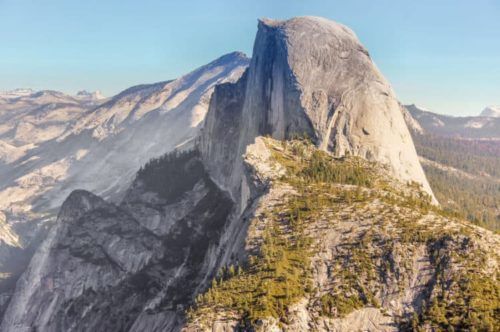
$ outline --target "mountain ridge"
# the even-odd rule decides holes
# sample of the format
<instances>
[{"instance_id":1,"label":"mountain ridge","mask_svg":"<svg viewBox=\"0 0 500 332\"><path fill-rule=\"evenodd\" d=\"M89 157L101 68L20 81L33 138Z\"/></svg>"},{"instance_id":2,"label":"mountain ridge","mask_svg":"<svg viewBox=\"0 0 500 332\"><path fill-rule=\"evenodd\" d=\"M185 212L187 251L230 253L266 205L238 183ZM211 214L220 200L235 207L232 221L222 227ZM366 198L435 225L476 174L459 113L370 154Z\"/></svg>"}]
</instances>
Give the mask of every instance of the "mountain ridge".
<instances>
[{"instance_id":1,"label":"mountain ridge","mask_svg":"<svg viewBox=\"0 0 500 332\"><path fill-rule=\"evenodd\" d=\"M408 126L411 130L418 154L430 183L438 199L444 208L455 213L459 216L474 223L495 231L500 230L500 174L498 170L500 166L500 125L498 118L477 116L478 117L453 117L420 110L414 104L402 109Z\"/></svg>"},{"instance_id":2,"label":"mountain ridge","mask_svg":"<svg viewBox=\"0 0 500 332\"><path fill-rule=\"evenodd\" d=\"M442 136L466 139L482 139L486 140L491 139L496 140L500 140L500 121L498 117L470 116L454 116L435 113L420 108L414 104L404 106L405 108L424 130L431 134L434 134ZM412 125L408 123L410 127Z\"/></svg>"},{"instance_id":3,"label":"mountain ridge","mask_svg":"<svg viewBox=\"0 0 500 332\"><path fill-rule=\"evenodd\" d=\"M217 183L230 192L237 201L242 165L240 156L256 136L269 135L278 139L285 139L295 135L307 134L322 148L338 156L352 154L390 165L395 176L408 181L415 181L421 184L429 194L433 196L417 157L410 134L392 90L373 63L366 51L351 31L338 23L315 17L301 17L283 21L260 20L254 46L253 57L246 75L235 85L225 87L219 96L216 91L212 99L213 113L209 111L201 140L201 149L208 168ZM238 142L237 152L225 151L210 146L223 144L211 139L211 135L230 130L234 140ZM221 112L240 119L234 127L222 120ZM229 177L221 173L221 168L231 172ZM215 164L222 159L226 165ZM302 38L306 34L312 38Z\"/></svg>"},{"instance_id":4,"label":"mountain ridge","mask_svg":"<svg viewBox=\"0 0 500 332\"><path fill-rule=\"evenodd\" d=\"M0 164L0 222L5 231L0 234L4 240L0 245L0 263L7 278L0 278L0 286L4 283L10 283L18 277L24 257L29 258L56 219L57 210L69 194L75 189L86 189L105 198L120 201L139 168L152 158L157 157L176 148L190 149L201 126L214 84L236 79L245 67L247 60L242 53L231 53L195 70L193 75L157 84L157 89L153 91L144 90L144 86L126 90L117 96L103 100L98 105L60 93L52 94L42 93L33 98L23 96L14 103L0 103ZM121 114L122 119L113 114Z\"/></svg>"},{"instance_id":5,"label":"mountain ridge","mask_svg":"<svg viewBox=\"0 0 500 332\"><path fill-rule=\"evenodd\" d=\"M500 106L496 106L490 105L492 106L488 106L481 112L480 116L489 117L500 117Z\"/></svg>"},{"instance_id":6,"label":"mountain ridge","mask_svg":"<svg viewBox=\"0 0 500 332\"><path fill-rule=\"evenodd\" d=\"M110 137L130 137L123 141L138 144L145 150L152 141L174 151L148 161L137 173L121 171L107 188L97 190L107 201L83 189L72 192L62 205L57 221L19 281L0 328L6 332L39 329L46 331L126 330L131 331L225 331L241 328L259 331L343 330L352 328L391 331L408 328L437 329L451 327L459 329L477 326L491 331L497 324L499 236L454 218L436 204L417 156L404 114L393 92L353 33L341 25L321 18L303 17L282 21L260 20L253 55L248 67L239 54L235 54L233 71L216 66L207 70L216 78L207 82L201 74L189 79L132 88L132 96L122 94L117 102L102 105L69 130L63 141L83 133L97 145L106 146ZM166 132L181 133L188 127L193 134L188 142L176 136L176 144ZM150 120L145 127L133 127L142 117ZM119 153L102 155L118 161ZM186 103L188 93L199 97ZM102 163L94 167L102 173ZM118 139L109 146L120 146Z\"/></svg>"}]
</instances>

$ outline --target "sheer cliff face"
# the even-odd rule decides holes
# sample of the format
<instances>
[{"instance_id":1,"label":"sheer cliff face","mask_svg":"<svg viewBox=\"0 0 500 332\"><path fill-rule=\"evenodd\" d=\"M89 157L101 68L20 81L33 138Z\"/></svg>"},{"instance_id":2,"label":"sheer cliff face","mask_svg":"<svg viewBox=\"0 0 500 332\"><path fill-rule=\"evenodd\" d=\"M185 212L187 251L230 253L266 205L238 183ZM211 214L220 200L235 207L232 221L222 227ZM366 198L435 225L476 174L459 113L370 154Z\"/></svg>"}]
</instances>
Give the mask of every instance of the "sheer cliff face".
<instances>
[{"instance_id":1,"label":"sheer cliff face","mask_svg":"<svg viewBox=\"0 0 500 332\"><path fill-rule=\"evenodd\" d=\"M174 157L155 160L140 171L121 204L116 206L84 190L74 191L63 204L55 227L33 258L27 270L19 281L15 293L5 314L0 330L5 331L144 331L166 331L175 330L185 305L189 304L197 289L211 277L212 270L218 265L220 234L226 223L233 205L228 196L217 188L207 175L196 153L190 152Z\"/></svg>"},{"instance_id":2,"label":"sheer cliff face","mask_svg":"<svg viewBox=\"0 0 500 332\"><path fill-rule=\"evenodd\" d=\"M344 26L321 18L311 17L302 17L284 21L260 20L251 63L246 75L235 84L216 89L209 111L202 141L203 152L209 168L214 171L216 181L236 196L240 187L241 157L247 145L260 135L269 135L278 139L288 138L296 134L308 134L321 149L328 150L338 157L348 153L389 165L392 174L402 180L419 182L428 193L432 193L418 160L416 152L397 100L390 86L372 62L366 49L362 46L353 32ZM216 147L224 142L213 140L213 134L220 131L237 132L229 143L238 151L228 158ZM223 176L215 169L222 160L231 171L231 177ZM240 119L233 125L220 120L221 113Z\"/></svg>"},{"instance_id":3,"label":"sheer cliff face","mask_svg":"<svg viewBox=\"0 0 500 332\"><path fill-rule=\"evenodd\" d=\"M349 153L386 164L392 175L399 179L419 181L431 193L419 163L401 111L391 90L351 31L338 24L318 18L298 18L283 22L265 20L260 22L251 65L236 82L218 84L215 88L197 145L199 151L153 161L139 173L119 206L111 204L85 191L74 192L64 203L56 225L20 280L0 327L1 331L30 331L34 328L46 331L124 330L129 331L175 331L181 328L186 307L207 287L219 268L245 261L249 250L257 251L267 224L254 218L259 210L275 206L279 211L287 198L297 194L290 186L273 186L284 174L285 166L275 165L273 153L258 136L269 135L279 140L306 133L322 149L339 156ZM140 131L156 145L171 145L170 132L182 133L185 127L160 121L154 116L148 131ZM357 243L357 233L340 241L334 228L325 222L317 226L326 233L317 239L331 244L334 254L347 243ZM318 256L318 266L327 261L328 269L337 265L337 255L330 257ZM323 269L316 283L323 288L333 286L323 281L332 276ZM356 220L338 231L343 234L360 224ZM116 182L122 186L130 175L121 173ZM345 205L345 216L359 208ZM129 138L136 144L148 145L133 135ZM325 219L335 220L344 216L326 215ZM362 213L377 215L378 211L358 210ZM110 119L120 118L118 111Z\"/></svg>"},{"instance_id":4,"label":"sheer cliff face","mask_svg":"<svg viewBox=\"0 0 500 332\"><path fill-rule=\"evenodd\" d=\"M74 189L84 189L99 195L105 199L120 200L133 180L137 170L149 160L169 152L178 147L191 148L202 126L215 84L236 81L247 67L249 60L242 53L234 52L221 57L175 80L132 87L107 100L94 100L84 96L71 97L55 91L16 91L8 95L0 93L0 272L4 277L0 278L0 313L7 301L10 291L36 249L47 234L45 229L54 223L59 207Z\"/></svg>"}]
</instances>

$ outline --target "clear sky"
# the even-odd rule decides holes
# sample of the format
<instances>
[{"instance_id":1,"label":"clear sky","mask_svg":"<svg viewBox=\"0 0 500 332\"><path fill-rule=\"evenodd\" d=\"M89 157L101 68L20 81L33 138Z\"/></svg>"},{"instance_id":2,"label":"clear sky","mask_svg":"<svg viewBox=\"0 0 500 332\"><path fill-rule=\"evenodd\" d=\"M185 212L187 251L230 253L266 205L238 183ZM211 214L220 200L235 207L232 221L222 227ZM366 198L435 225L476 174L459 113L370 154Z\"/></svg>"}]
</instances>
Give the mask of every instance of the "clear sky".
<instances>
[{"instance_id":1,"label":"clear sky","mask_svg":"<svg viewBox=\"0 0 500 332\"><path fill-rule=\"evenodd\" d=\"M500 104L500 0L292 0L135 0L0 0L0 91L23 87L60 90L71 94L82 89L93 90L100 89L107 97L135 84L148 83L175 78L230 51L239 50L251 55L258 17L285 18L304 15L322 16L345 24L352 28L370 52L373 59L392 84L402 103L415 103L436 112L457 115L477 115L487 104Z\"/></svg>"}]
</instances>

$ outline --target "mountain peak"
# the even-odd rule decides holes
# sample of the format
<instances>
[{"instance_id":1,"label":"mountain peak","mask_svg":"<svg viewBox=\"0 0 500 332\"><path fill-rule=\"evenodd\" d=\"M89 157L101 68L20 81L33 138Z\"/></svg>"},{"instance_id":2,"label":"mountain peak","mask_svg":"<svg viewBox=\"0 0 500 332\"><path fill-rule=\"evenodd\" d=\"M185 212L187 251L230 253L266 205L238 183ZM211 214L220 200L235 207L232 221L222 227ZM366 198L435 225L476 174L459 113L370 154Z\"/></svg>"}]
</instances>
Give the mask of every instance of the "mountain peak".
<instances>
[{"instance_id":1,"label":"mountain peak","mask_svg":"<svg viewBox=\"0 0 500 332\"><path fill-rule=\"evenodd\" d=\"M263 18L259 19L259 25L278 28L286 29L301 30L305 32L308 32L312 30L320 30L328 33L341 34L345 34L352 38L357 39L356 34L348 27L342 24L322 17L314 16L299 16L301 17L296 17L285 20L279 20L268 18ZM312 38L313 41L316 38Z\"/></svg>"},{"instance_id":2,"label":"mountain peak","mask_svg":"<svg viewBox=\"0 0 500 332\"><path fill-rule=\"evenodd\" d=\"M219 118L242 117L234 120L238 127L230 130L240 136L231 138L238 141L239 150L231 156L206 156L214 159L213 168L214 173L220 172L220 158L229 161L232 157L237 164L246 146L252 143L257 136L267 135L280 140L306 134L321 148L339 157L348 154L387 164L395 177L405 181L415 181L422 184L428 193L432 193L418 159L412 139L403 117L399 104L390 86L371 60L368 53L351 30L341 24L318 17L299 17L283 21L267 19L260 19L252 57L248 71L233 88L218 89L214 95L205 128L204 148L207 153L227 153L209 145L223 144L227 138L220 136L221 142L214 143L211 136L217 131L224 132L229 130L227 121ZM238 174L231 177L232 184L227 183L227 176L219 173L222 186L238 190ZM242 168L237 166L227 166L234 171Z\"/></svg>"},{"instance_id":3,"label":"mountain peak","mask_svg":"<svg viewBox=\"0 0 500 332\"><path fill-rule=\"evenodd\" d=\"M245 53L240 51L234 51L223 55L214 61L215 62L223 60L241 59L245 59L247 62L249 59Z\"/></svg>"},{"instance_id":4,"label":"mountain peak","mask_svg":"<svg viewBox=\"0 0 500 332\"><path fill-rule=\"evenodd\" d=\"M82 90L77 92L76 97L80 99L99 100L103 99L106 97L100 92L102 91L97 90L93 92L90 92L86 90Z\"/></svg>"},{"instance_id":5,"label":"mountain peak","mask_svg":"<svg viewBox=\"0 0 500 332\"><path fill-rule=\"evenodd\" d=\"M247 67L250 60L245 53L239 51L235 51L223 55L207 64L190 73L184 76L188 76L197 72L205 70L212 68L216 68L222 66L240 66Z\"/></svg>"},{"instance_id":6,"label":"mountain peak","mask_svg":"<svg viewBox=\"0 0 500 332\"><path fill-rule=\"evenodd\" d=\"M59 218L64 219L72 218L75 219L87 212L104 203L104 200L88 191L79 189L71 192L62 205L59 214Z\"/></svg>"},{"instance_id":7,"label":"mountain peak","mask_svg":"<svg viewBox=\"0 0 500 332\"><path fill-rule=\"evenodd\" d=\"M7 91L0 92L0 98L9 98L7 99L14 98L23 97L28 96L34 93L35 91L29 88L20 88L16 89Z\"/></svg>"},{"instance_id":8,"label":"mountain peak","mask_svg":"<svg viewBox=\"0 0 500 332\"><path fill-rule=\"evenodd\" d=\"M496 106L491 105L493 106L488 106L481 112L480 116L487 117L496 117L494 118L500 117L500 105L494 105Z\"/></svg>"}]
</instances>

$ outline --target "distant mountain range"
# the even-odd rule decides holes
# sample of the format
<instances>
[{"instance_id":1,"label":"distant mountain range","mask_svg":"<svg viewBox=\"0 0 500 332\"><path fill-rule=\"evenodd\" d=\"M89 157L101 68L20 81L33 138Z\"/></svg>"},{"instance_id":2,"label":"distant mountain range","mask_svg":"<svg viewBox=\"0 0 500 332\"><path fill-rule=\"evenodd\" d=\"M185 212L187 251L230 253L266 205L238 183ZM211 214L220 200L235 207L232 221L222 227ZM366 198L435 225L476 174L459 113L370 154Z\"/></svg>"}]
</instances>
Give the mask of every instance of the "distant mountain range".
<instances>
[{"instance_id":1,"label":"distant mountain range","mask_svg":"<svg viewBox=\"0 0 500 332\"><path fill-rule=\"evenodd\" d=\"M488 106L481 112L480 116L487 117L500 117L500 106Z\"/></svg>"},{"instance_id":2,"label":"distant mountain range","mask_svg":"<svg viewBox=\"0 0 500 332\"><path fill-rule=\"evenodd\" d=\"M498 109L491 107L486 108L479 116L457 117L434 113L421 108L413 104L405 106L411 115L426 132L442 136L469 139L500 139L500 119Z\"/></svg>"},{"instance_id":3,"label":"distant mountain range","mask_svg":"<svg viewBox=\"0 0 500 332\"><path fill-rule=\"evenodd\" d=\"M412 133L414 142L422 164L432 188L442 206L451 211L457 212L462 217L488 228L500 231L500 118L491 116L484 116L484 114L495 115L492 108L487 108L480 116L470 117L455 117L442 115L423 110L414 105L408 105L403 109L406 122Z\"/></svg>"},{"instance_id":4,"label":"distant mountain range","mask_svg":"<svg viewBox=\"0 0 500 332\"><path fill-rule=\"evenodd\" d=\"M26 265L32 254L54 221L62 203L74 189L86 189L112 200L119 200L134 178L138 169L152 158L158 157L177 148L182 149L191 148L201 127L215 85L236 80L246 68L249 60L241 53L236 52L226 55L175 80L132 87L110 98L103 98L99 93L79 92L75 97L51 90L38 91L20 89L0 94L0 263L1 269L0 290L10 288ZM0 311L3 303L0 295Z\"/></svg>"},{"instance_id":5,"label":"distant mountain range","mask_svg":"<svg viewBox=\"0 0 500 332\"><path fill-rule=\"evenodd\" d=\"M496 117L454 118L400 105L390 85L373 63L369 53L349 27L318 17L301 17L285 20L260 19L251 60L240 52L230 53L175 80L134 86L110 98L83 91L72 97L55 91L18 90L0 95L0 306L2 332L117 331L384 331L411 330L434 331L494 331L498 325L500 236L485 228L497 229L499 170L498 122Z\"/></svg>"}]
</instances>

